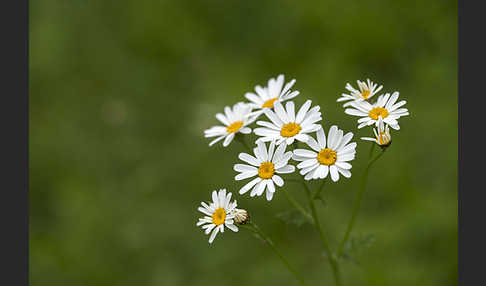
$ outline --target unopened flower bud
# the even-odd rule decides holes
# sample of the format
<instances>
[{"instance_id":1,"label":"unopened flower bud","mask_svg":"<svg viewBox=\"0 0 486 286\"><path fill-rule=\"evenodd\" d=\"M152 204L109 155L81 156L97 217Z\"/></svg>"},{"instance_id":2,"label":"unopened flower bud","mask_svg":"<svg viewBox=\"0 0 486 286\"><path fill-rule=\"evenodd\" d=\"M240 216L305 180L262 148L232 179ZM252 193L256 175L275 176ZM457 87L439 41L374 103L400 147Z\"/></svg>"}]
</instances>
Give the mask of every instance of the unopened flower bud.
<instances>
[{"instance_id":1,"label":"unopened flower bud","mask_svg":"<svg viewBox=\"0 0 486 286\"><path fill-rule=\"evenodd\" d=\"M241 224L246 224L249 220L249 216L247 211L243 209L239 209L235 208L233 212L233 213L235 216L234 220L235 220L236 223Z\"/></svg>"}]
</instances>

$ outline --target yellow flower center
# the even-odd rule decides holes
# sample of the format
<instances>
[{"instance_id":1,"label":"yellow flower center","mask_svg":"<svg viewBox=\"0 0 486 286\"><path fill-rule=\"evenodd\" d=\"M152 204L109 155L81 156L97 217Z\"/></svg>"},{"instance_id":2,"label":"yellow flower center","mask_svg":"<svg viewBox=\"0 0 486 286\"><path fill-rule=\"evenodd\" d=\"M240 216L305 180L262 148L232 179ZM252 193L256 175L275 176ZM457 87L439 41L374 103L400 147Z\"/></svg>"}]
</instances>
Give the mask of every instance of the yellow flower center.
<instances>
[{"instance_id":1,"label":"yellow flower center","mask_svg":"<svg viewBox=\"0 0 486 286\"><path fill-rule=\"evenodd\" d=\"M237 121L227 126L227 132L230 133L234 133L238 131L243 125L243 122L241 121Z\"/></svg>"},{"instance_id":2,"label":"yellow flower center","mask_svg":"<svg viewBox=\"0 0 486 286\"><path fill-rule=\"evenodd\" d=\"M263 103L262 108L272 108L274 104L274 102L279 98L274 98L270 99L264 102L264 105Z\"/></svg>"},{"instance_id":3,"label":"yellow flower center","mask_svg":"<svg viewBox=\"0 0 486 286\"><path fill-rule=\"evenodd\" d=\"M274 164L271 162L263 162L258 169L258 176L263 179L268 179L272 177L274 173Z\"/></svg>"},{"instance_id":4,"label":"yellow flower center","mask_svg":"<svg viewBox=\"0 0 486 286\"><path fill-rule=\"evenodd\" d=\"M302 129L298 124L294 123L288 123L284 125L283 125L280 132L281 136L286 137L291 137L299 133L301 130Z\"/></svg>"},{"instance_id":5,"label":"yellow flower center","mask_svg":"<svg viewBox=\"0 0 486 286\"><path fill-rule=\"evenodd\" d=\"M219 208L217 209L216 209L212 217L212 222L216 225L220 225L224 223L226 216L226 210L225 212L224 208Z\"/></svg>"},{"instance_id":6,"label":"yellow flower center","mask_svg":"<svg viewBox=\"0 0 486 286\"><path fill-rule=\"evenodd\" d=\"M337 158L337 153L333 150L329 148L324 148L326 149L322 149L318 154L317 159L320 164L327 165L332 165L336 162Z\"/></svg>"},{"instance_id":7,"label":"yellow flower center","mask_svg":"<svg viewBox=\"0 0 486 286\"><path fill-rule=\"evenodd\" d=\"M387 117L389 113L388 112L385 108L381 107L374 107L369 113L369 117L373 119L374 120L378 120L378 119L380 115L383 119Z\"/></svg>"},{"instance_id":8,"label":"yellow flower center","mask_svg":"<svg viewBox=\"0 0 486 286\"><path fill-rule=\"evenodd\" d=\"M366 100L367 100L370 94L370 91L368 90L363 91L361 92L361 96Z\"/></svg>"}]
</instances>

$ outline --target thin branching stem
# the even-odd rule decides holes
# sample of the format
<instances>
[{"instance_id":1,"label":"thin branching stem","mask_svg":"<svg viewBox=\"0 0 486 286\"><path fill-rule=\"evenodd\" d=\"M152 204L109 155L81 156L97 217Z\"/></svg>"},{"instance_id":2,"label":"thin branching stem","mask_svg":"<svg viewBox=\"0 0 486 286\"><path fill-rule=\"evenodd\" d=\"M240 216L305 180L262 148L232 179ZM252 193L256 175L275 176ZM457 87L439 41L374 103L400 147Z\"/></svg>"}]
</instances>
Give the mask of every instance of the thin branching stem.
<instances>
[{"instance_id":1,"label":"thin branching stem","mask_svg":"<svg viewBox=\"0 0 486 286\"><path fill-rule=\"evenodd\" d=\"M314 194L312 197L313 199L314 200L319 197L319 196L322 191L325 184L327 180L323 180L319 188Z\"/></svg>"},{"instance_id":2,"label":"thin branching stem","mask_svg":"<svg viewBox=\"0 0 486 286\"><path fill-rule=\"evenodd\" d=\"M369 162L366 168L362 178L361 186L357 194L351 217L346 231L343 239L340 244L336 253L336 257L340 258L342 254L345 245L348 239L355 222L357 215L359 211L360 205L366 185L369 172L371 166L375 162L384 154L386 148L383 148L381 152L371 160Z\"/></svg>"},{"instance_id":3,"label":"thin branching stem","mask_svg":"<svg viewBox=\"0 0 486 286\"><path fill-rule=\"evenodd\" d=\"M329 261L332 270L336 286L340 286L341 284L339 269L337 262L334 256L329 247L329 245L322 227L320 224L315 206L311 191L302 177L302 183L304 187L309 200L309 205L311 209L311 213L314 221L314 224L319 233L320 238Z\"/></svg>"},{"instance_id":4,"label":"thin branching stem","mask_svg":"<svg viewBox=\"0 0 486 286\"><path fill-rule=\"evenodd\" d=\"M311 215L308 212L298 201L294 199L290 193L284 188L282 188L282 191L286 197L289 202L306 217L310 220L312 221L313 219Z\"/></svg>"},{"instance_id":5,"label":"thin branching stem","mask_svg":"<svg viewBox=\"0 0 486 286\"><path fill-rule=\"evenodd\" d=\"M245 225L241 225L239 226L248 229L256 234L263 240L268 244L273 251L280 259L291 273L292 273L302 286L307 286L307 285L302 277L297 271L288 261L281 253L270 238L260 230L260 229L254 222L250 221L249 222L249 223Z\"/></svg>"}]
</instances>

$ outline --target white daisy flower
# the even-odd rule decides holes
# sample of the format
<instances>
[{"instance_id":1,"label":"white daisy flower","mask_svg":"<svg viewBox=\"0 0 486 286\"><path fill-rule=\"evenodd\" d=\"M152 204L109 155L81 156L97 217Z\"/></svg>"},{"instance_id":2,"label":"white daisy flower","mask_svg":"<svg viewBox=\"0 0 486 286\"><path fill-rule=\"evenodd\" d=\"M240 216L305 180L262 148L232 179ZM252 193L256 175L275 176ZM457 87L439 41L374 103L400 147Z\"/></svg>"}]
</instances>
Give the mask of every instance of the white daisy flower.
<instances>
[{"instance_id":1,"label":"white daisy flower","mask_svg":"<svg viewBox=\"0 0 486 286\"><path fill-rule=\"evenodd\" d=\"M201 226L202 224L202 229L204 229L206 235L210 233L209 243L213 242L216 235L219 232L223 233L225 226L234 232L238 232L238 228L234 223L234 211L237 205L236 200L231 203L230 201L232 195L230 191L227 195L226 193L226 189L222 189L218 192L214 191L212 193L212 202L208 204L204 202L201 202L202 207L198 207L198 210L207 216L200 218L196 225Z\"/></svg>"},{"instance_id":2,"label":"white daisy flower","mask_svg":"<svg viewBox=\"0 0 486 286\"><path fill-rule=\"evenodd\" d=\"M252 123L256 118L247 116L251 112L252 108L249 104L246 104L242 102L239 102L234 105L232 109L227 105L224 109L224 114L220 113L216 114L216 118L225 126L214 126L204 131L206 137L218 137L210 142L208 146L211 146L224 138L223 146L225 147L229 145L235 136L239 132L245 134L251 133L251 129L246 126Z\"/></svg>"},{"instance_id":3,"label":"white daisy flower","mask_svg":"<svg viewBox=\"0 0 486 286\"><path fill-rule=\"evenodd\" d=\"M303 149L297 149L293 151L293 159L297 161L303 161L296 166L300 169L300 174L303 175L305 180L316 179L325 179L330 172L331 179L335 182L339 180L339 172L346 178L351 177L351 171L352 165L348 161L355 159L355 149L357 144L355 142L349 143L353 136L352 131L343 136L343 131L339 129L335 124L330 128L326 143L326 138L323 128L319 129L316 133L317 137L317 142L314 138L310 137L306 144L314 151Z\"/></svg>"},{"instance_id":4,"label":"white daisy flower","mask_svg":"<svg viewBox=\"0 0 486 286\"><path fill-rule=\"evenodd\" d=\"M355 101L366 101L380 91L384 87L381 85L379 86L368 79L367 78L367 83L357 80L359 90L355 89L348 83L346 84L346 88L351 94L345 94L343 93L341 97L337 99L337 102L347 101L348 99L352 101L344 104L343 107L349 106L351 102Z\"/></svg>"},{"instance_id":5,"label":"white daisy flower","mask_svg":"<svg viewBox=\"0 0 486 286\"><path fill-rule=\"evenodd\" d=\"M351 102L350 104L351 108L344 109L346 114L363 117L357 121L359 122L358 128L375 124L377 126L380 115L384 122L394 129L399 130L400 128L397 119L403 116L409 115L408 108L398 108L407 103L403 100L397 103L396 102L399 96L399 92L394 92L391 96L388 92L385 95L379 96L377 102L373 104L371 104L365 101L357 102Z\"/></svg>"},{"instance_id":6,"label":"white daisy flower","mask_svg":"<svg viewBox=\"0 0 486 286\"><path fill-rule=\"evenodd\" d=\"M373 128L373 133L374 131L375 138L365 137L360 138L363 140L372 141L376 143L380 146L382 147L386 147L391 144L391 137L388 124L385 125L381 117L381 115L378 120L378 124L377 128Z\"/></svg>"},{"instance_id":7,"label":"white daisy flower","mask_svg":"<svg viewBox=\"0 0 486 286\"><path fill-rule=\"evenodd\" d=\"M295 169L293 165L288 165L288 161L292 156L292 151L285 152L287 145L283 144L279 145L275 151L275 141L271 142L267 151L265 143L261 142L257 142L257 147L253 150L256 157L254 157L246 153L240 153L238 158L249 164L234 164L234 170L241 173L235 176L235 180L242 180L252 177L256 177L241 188L239 191L240 195L245 193L252 189L250 196L261 196L266 189L266 198L268 201L272 200L275 190L275 184L280 187L284 186L284 181L278 174L292 173Z\"/></svg>"},{"instance_id":8,"label":"white daisy flower","mask_svg":"<svg viewBox=\"0 0 486 286\"><path fill-rule=\"evenodd\" d=\"M276 140L277 146L284 142L288 145L293 143L295 139L305 143L309 137L307 133L314 132L321 128L320 124L314 124L322 119L319 105L309 109L311 105L311 100L307 100L302 106L296 116L295 111L294 103L290 101L286 103L286 110L280 102L275 102L274 111L267 109L263 110L265 114L272 122L261 121L257 121L257 125L264 126L254 129L255 134L262 137L256 140L258 141L266 142Z\"/></svg>"},{"instance_id":9,"label":"white daisy flower","mask_svg":"<svg viewBox=\"0 0 486 286\"><path fill-rule=\"evenodd\" d=\"M262 87L258 84L255 88L256 94L251 92L246 93L245 96L250 101L252 106L256 111L252 112L250 116L255 116L257 117L262 114L264 109L272 108L275 102L279 101L282 102L290 99L296 97L299 93L299 91L291 91L290 89L294 84L296 80L294 78L283 87L284 81L284 75L280 74L276 79L272 78L268 81L268 85L266 87Z\"/></svg>"}]
</instances>

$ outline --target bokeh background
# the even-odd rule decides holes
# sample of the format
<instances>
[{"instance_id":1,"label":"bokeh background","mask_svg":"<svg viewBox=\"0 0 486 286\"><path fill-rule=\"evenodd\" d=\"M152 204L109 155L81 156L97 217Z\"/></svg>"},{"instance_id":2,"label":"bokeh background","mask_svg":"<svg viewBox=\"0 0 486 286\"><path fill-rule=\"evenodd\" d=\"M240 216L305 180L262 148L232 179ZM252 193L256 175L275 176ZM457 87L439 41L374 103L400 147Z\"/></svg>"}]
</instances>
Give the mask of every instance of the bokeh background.
<instances>
[{"instance_id":1,"label":"bokeh background","mask_svg":"<svg viewBox=\"0 0 486 286\"><path fill-rule=\"evenodd\" d=\"M345 285L456 285L457 281L457 96L457 2L448 0L294 1L173 1L46 0L30 2L30 238L30 278L32 285L298 285L268 248L245 230L218 235L213 246L195 223L200 215L196 209L200 201L210 200L210 191L224 187L236 193L244 182L235 182L232 167L243 147L234 142L227 149L219 145L209 148L202 130L218 123L213 116L227 106L244 99L243 94L281 73L298 80L293 88L302 92L295 100L299 107L307 98L321 106L326 130L332 123L355 133L357 138L370 135L370 129L357 130L356 117L346 116L336 99L344 90L345 83L368 78L384 85L384 92L400 91L400 97L406 100L410 116L400 119L401 131L392 133L394 143L373 168L353 236L364 244L340 265ZM235 194L240 206L250 209L252 217L273 239L312 285L333 285L331 273L314 230L309 224L288 224L278 216L292 208L283 195L277 192L272 202ZM318 210L333 250L343 236L371 144L359 141L351 179L327 185L324 201ZM302 190L288 182L285 187L304 203Z\"/></svg>"}]
</instances>

